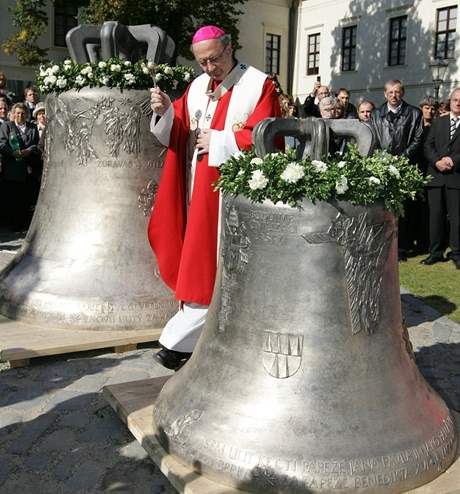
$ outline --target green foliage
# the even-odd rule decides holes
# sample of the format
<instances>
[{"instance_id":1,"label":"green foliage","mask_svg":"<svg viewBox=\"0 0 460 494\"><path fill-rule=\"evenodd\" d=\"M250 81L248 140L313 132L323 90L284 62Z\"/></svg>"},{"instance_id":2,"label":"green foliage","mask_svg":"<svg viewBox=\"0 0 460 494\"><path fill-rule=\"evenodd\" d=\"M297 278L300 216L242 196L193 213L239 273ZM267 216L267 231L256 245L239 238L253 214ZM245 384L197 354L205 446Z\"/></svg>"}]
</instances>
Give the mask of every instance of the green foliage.
<instances>
[{"instance_id":1,"label":"green foliage","mask_svg":"<svg viewBox=\"0 0 460 494\"><path fill-rule=\"evenodd\" d=\"M154 85L153 79L162 90L168 92L176 90L182 93L194 76L194 72L191 67L183 66L170 66L166 64L157 65L142 59L135 63L116 58L108 60L83 64L77 64L68 58L61 64L55 64L51 63L41 66L36 77L37 83L42 94L59 93L72 89L80 89L84 87L112 87L122 89L147 89Z\"/></svg>"},{"instance_id":2,"label":"green foliage","mask_svg":"<svg viewBox=\"0 0 460 494\"><path fill-rule=\"evenodd\" d=\"M12 24L17 30L11 37L2 43L2 48L4 52L11 55L15 52L19 62L23 65L36 65L46 60L47 50L41 48L36 44L36 40L45 32L48 24L45 8L45 0L16 0L16 3L9 9L12 15Z\"/></svg>"},{"instance_id":3,"label":"green foliage","mask_svg":"<svg viewBox=\"0 0 460 494\"><path fill-rule=\"evenodd\" d=\"M235 195L240 194L255 202L261 202L268 199L275 204L279 202L295 207L299 207L304 197L312 202L336 199L359 205L367 205L382 201L386 209L397 215L402 215L404 210L404 202L409 199L414 199L417 192L422 190L427 181L414 165L410 164L407 158L394 156L380 150L369 157L359 156L356 146L350 145L345 155L341 157L331 157L323 161L306 159L302 161L296 161L294 152L268 154L263 159L256 156L253 150L231 158L220 167L221 176L216 185L221 191Z\"/></svg>"},{"instance_id":4,"label":"green foliage","mask_svg":"<svg viewBox=\"0 0 460 494\"><path fill-rule=\"evenodd\" d=\"M160 27L166 31L175 41L177 54L191 59L190 45L192 36L198 26L209 24L216 24L232 35L234 46L238 48L238 36L239 32L237 26L238 17L241 13L239 7L248 0L210 0L144 0L140 2L136 0L90 0L84 14L86 21L97 25L109 20L115 20L127 25L145 24L150 23Z\"/></svg>"}]
</instances>

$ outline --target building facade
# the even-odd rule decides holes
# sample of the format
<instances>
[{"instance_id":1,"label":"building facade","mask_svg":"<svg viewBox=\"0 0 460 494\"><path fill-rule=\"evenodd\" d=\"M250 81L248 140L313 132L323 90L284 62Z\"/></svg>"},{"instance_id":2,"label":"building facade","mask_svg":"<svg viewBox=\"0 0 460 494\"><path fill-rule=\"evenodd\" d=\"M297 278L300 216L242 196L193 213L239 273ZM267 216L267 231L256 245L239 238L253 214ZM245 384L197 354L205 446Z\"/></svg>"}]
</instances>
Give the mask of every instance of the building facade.
<instances>
[{"instance_id":1,"label":"building facade","mask_svg":"<svg viewBox=\"0 0 460 494\"><path fill-rule=\"evenodd\" d=\"M288 30L290 6L292 2L284 0L249 0L242 8L243 12L241 16L239 25L241 50L236 55L242 61L251 64L264 71L277 74L282 86L287 87L289 69L288 62ZM75 0L71 2L63 0L55 0L54 4L50 0L46 6L48 17L48 28L39 41L40 47L49 48L48 59L58 62L62 61L69 55L65 45L65 35L68 30L76 25L79 5L83 5L86 0ZM24 87L34 81L36 68L20 66L15 56L8 56L0 49L0 70L4 71L8 79L8 85L19 97ZM0 31L2 35L1 41L7 39L14 31L9 10L16 0L1 0L0 5ZM187 60L180 60L181 63L192 64Z\"/></svg>"},{"instance_id":2,"label":"building facade","mask_svg":"<svg viewBox=\"0 0 460 494\"><path fill-rule=\"evenodd\" d=\"M359 97L366 97L378 104L383 101L383 86L386 80L399 79L405 83L407 101L416 104L427 95L434 95L434 85L430 62L437 57L449 63L439 93L440 99L446 100L450 92L458 84L459 72L457 61L459 48L458 35L459 29L458 2L450 0L305 0L299 5L296 59L293 92L302 101L311 90L318 76L321 82L335 90L345 87L351 90L351 99L356 102Z\"/></svg>"}]
</instances>

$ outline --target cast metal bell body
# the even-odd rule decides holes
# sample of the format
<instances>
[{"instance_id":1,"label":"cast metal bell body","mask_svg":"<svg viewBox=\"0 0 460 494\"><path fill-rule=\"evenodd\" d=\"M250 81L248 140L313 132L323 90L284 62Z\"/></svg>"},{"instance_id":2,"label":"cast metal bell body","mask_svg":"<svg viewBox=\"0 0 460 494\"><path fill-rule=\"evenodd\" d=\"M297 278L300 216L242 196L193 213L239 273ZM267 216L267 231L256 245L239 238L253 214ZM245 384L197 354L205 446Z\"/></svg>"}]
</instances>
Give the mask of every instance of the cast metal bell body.
<instances>
[{"instance_id":1,"label":"cast metal bell body","mask_svg":"<svg viewBox=\"0 0 460 494\"><path fill-rule=\"evenodd\" d=\"M360 207L347 203L303 202L301 209L252 204L244 198L227 196L223 199L221 256L215 291L204 331L190 361L165 384L156 404L154 419L162 446L196 471L223 484L254 493L400 493L430 481L446 469L454 459L457 439L449 409L418 372L407 333L402 325L397 262L397 227L395 218L380 206Z\"/></svg>"},{"instance_id":2,"label":"cast metal bell body","mask_svg":"<svg viewBox=\"0 0 460 494\"><path fill-rule=\"evenodd\" d=\"M0 275L0 312L11 318L68 328L119 330L161 328L178 308L173 296L160 280L146 234L148 218L161 172L164 148L154 142L149 130L150 120L149 96L147 91L100 88L86 89L47 96L46 111L48 122L45 147L46 154L40 195L34 217L21 251Z\"/></svg>"}]
</instances>

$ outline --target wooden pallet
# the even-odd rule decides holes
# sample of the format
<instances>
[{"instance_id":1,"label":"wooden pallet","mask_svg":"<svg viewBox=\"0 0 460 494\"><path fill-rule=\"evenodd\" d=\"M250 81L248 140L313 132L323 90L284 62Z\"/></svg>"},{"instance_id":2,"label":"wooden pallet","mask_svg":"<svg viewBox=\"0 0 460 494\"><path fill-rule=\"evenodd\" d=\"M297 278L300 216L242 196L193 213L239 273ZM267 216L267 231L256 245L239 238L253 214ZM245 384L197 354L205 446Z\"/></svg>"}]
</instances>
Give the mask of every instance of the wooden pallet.
<instances>
[{"instance_id":1,"label":"wooden pallet","mask_svg":"<svg viewBox=\"0 0 460 494\"><path fill-rule=\"evenodd\" d=\"M135 350L139 343L158 341L162 329L118 331L102 331L59 329L53 328L39 327L11 320L0 316L0 361L9 362L12 368L23 367L29 365L32 358L107 348L111 348L118 353Z\"/></svg>"},{"instance_id":2,"label":"wooden pallet","mask_svg":"<svg viewBox=\"0 0 460 494\"><path fill-rule=\"evenodd\" d=\"M154 404L159 393L164 384L170 376L162 377L112 385L103 388L104 397L116 412L137 440L179 493L184 494L248 494L247 492L227 487L207 479L185 466L164 450L157 440L155 426L153 420ZM410 491L406 494L460 494L460 457L453 464L443 475L426 485ZM459 429L460 420L456 420Z\"/></svg>"}]
</instances>

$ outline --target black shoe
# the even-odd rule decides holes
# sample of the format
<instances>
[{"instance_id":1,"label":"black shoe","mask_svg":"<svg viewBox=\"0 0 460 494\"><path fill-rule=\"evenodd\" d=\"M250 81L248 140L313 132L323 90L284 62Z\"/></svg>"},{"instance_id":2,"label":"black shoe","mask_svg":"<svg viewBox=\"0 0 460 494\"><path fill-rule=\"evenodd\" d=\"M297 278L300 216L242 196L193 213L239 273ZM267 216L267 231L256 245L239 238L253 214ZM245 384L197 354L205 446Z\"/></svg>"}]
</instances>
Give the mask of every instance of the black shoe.
<instances>
[{"instance_id":1,"label":"black shoe","mask_svg":"<svg viewBox=\"0 0 460 494\"><path fill-rule=\"evenodd\" d=\"M456 269L460 269L460 258L451 258L452 261L456 267Z\"/></svg>"},{"instance_id":2,"label":"black shoe","mask_svg":"<svg viewBox=\"0 0 460 494\"><path fill-rule=\"evenodd\" d=\"M191 357L192 353L179 352L167 349L163 347L161 350L154 355L154 359L164 367L173 370L179 370L187 361Z\"/></svg>"},{"instance_id":3,"label":"black shoe","mask_svg":"<svg viewBox=\"0 0 460 494\"><path fill-rule=\"evenodd\" d=\"M439 262L445 262L446 260L446 258L442 255L429 255L428 257L420 261L420 264L425 265L432 265Z\"/></svg>"}]
</instances>

